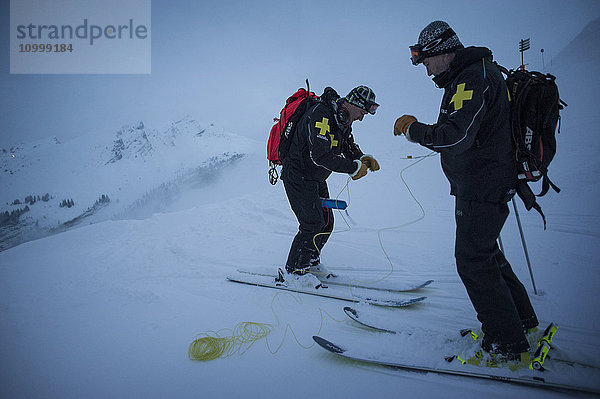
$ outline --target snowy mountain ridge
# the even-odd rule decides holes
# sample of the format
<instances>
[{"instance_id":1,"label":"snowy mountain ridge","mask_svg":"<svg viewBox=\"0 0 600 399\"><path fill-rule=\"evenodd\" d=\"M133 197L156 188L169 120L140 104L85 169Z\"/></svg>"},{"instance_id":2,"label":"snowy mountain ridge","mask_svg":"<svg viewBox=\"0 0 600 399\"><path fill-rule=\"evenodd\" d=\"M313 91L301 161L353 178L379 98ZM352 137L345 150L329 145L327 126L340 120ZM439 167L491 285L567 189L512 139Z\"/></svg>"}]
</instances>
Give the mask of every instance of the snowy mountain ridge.
<instances>
[{"instance_id":1,"label":"snowy mountain ridge","mask_svg":"<svg viewBox=\"0 0 600 399\"><path fill-rule=\"evenodd\" d=\"M202 125L189 115L173 122L161 129L146 127L142 121L121 127L114 135L88 135L63 143L56 138L0 149L0 165L4 171L2 181L5 188L0 195L0 250L34 239L65 230L83 222L92 223L139 213L139 208L153 201L155 210L160 210L161 206L149 197L168 191L172 194L182 191L176 188L212 170L220 168L244 156L250 147L250 141L220 131L213 125Z\"/></svg>"}]
</instances>

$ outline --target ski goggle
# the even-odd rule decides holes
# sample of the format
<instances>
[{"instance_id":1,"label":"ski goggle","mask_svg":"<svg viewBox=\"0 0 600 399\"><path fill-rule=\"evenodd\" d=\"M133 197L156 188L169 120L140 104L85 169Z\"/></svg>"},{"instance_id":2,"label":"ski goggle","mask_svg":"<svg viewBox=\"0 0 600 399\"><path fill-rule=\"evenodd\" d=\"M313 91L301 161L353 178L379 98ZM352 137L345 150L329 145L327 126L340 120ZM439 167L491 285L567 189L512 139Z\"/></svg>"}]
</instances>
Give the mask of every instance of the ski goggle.
<instances>
[{"instance_id":1,"label":"ski goggle","mask_svg":"<svg viewBox=\"0 0 600 399\"><path fill-rule=\"evenodd\" d=\"M379 104L371 102L370 102L366 105L368 106L366 109L366 110L369 114L374 115L379 106Z\"/></svg>"},{"instance_id":2,"label":"ski goggle","mask_svg":"<svg viewBox=\"0 0 600 399\"><path fill-rule=\"evenodd\" d=\"M420 64L424 59L425 58L422 53L422 46L418 44L414 44L416 45L409 46L411 53L411 61L414 66L416 66Z\"/></svg>"},{"instance_id":3,"label":"ski goggle","mask_svg":"<svg viewBox=\"0 0 600 399\"><path fill-rule=\"evenodd\" d=\"M426 44L425 45L417 44L409 46L411 53L411 61L414 66L416 66L423 62L425 58L426 58L440 54L440 50L436 48L444 42L456 34L453 29L449 28L443 32L437 37Z\"/></svg>"},{"instance_id":4,"label":"ski goggle","mask_svg":"<svg viewBox=\"0 0 600 399\"><path fill-rule=\"evenodd\" d=\"M347 100L350 104L354 105L362 110L367 112L372 115L374 115L379 106L380 105L376 103L368 100L363 99L365 98L360 98L356 99L356 98L352 100Z\"/></svg>"}]
</instances>

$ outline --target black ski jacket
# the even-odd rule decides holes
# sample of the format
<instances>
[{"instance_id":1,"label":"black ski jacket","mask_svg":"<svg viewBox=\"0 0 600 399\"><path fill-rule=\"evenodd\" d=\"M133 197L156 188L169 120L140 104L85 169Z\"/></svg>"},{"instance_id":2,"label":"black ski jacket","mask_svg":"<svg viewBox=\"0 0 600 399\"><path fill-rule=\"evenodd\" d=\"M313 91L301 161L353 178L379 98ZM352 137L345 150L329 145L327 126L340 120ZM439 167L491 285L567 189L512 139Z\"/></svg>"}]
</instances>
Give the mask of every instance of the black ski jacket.
<instances>
[{"instance_id":1,"label":"black ski jacket","mask_svg":"<svg viewBox=\"0 0 600 399\"><path fill-rule=\"evenodd\" d=\"M451 194L462 199L489 202L506 202L514 195L517 180L516 163L513 151L510 127L510 114L508 90L504 79L497 67L492 62L492 53L489 49L481 47L470 47L458 50L448 70L434 78L434 83L445 90L437 123L432 125L416 122L410 125L407 138L441 154L441 165L451 187Z\"/></svg>"},{"instance_id":2,"label":"black ski jacket","mask_svg":"<svg viewBox=\"0 0 600 399\"><path fill-rule=\"evenodd\" d=\"M283 161L282 180L294 176L299 176L305 180L311 180L323 182L334 172L353 174L361 164L354 162L364 155L354 140L351 126L346 127L338 122L338 96L333 89L327 88L321 97L321 101L309 108L299 121L297 129L291 142L289 152Z\"/></svg>"}]
</instances>

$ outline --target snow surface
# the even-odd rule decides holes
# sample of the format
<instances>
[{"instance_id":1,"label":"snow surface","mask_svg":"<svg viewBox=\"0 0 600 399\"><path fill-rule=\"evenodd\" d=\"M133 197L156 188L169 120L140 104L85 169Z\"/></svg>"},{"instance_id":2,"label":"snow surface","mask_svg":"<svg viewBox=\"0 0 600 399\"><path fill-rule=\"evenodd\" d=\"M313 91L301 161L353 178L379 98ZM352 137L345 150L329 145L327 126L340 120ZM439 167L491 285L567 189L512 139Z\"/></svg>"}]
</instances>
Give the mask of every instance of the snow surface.
<instances>
[{"instance_id":1,"label":"snow surface","mask_svg":"<svg viewBox=\"0 0 600 399\"><path fill-rule=\"evenodd\" d=\"M139 137L122 143L136 150L114 163L114 138L86 137L65 143L45 142L37 153L31 144L21 149L26 158L2 179L2 205L30 194L52 194L47 212L32 209L42 226L61 223L84 212L102 194L108 194L112 202L87 222L65 228L63 232L0 251L0 398L163 397L299 397L357 398L368 397L572 397L566 393L456 377L399 371L339 359L312 344L312 335L373 348L386 355L409 353L416 358L428 354L435 337L453 337L460 328L478 327L475 314L456 273L453 257L453 202L436 156L417 162L401 158L428 152L390 134L362 149L375 155L383 168L344 188L348 177L336 175L329 180L331 194L348 201L350 218L337 214L336 230L321 258L330 270L367 281L387 275L386 284L435 279L430 287L405 297L428 295L426 302L409 308L393 309L357 306L414 333L411 340L362 328L345 316L343 302L226 282L226 276L239 268L251 270L282 265L297 226L280 183L273 188L267 181L264 142L252 142L212 127L212 134L196 136L204 126L187 119L187 133L170 142L168 128L153 130L134 122L120 136L143 129L152 149ZM600 280L600 211L597 205L600 138L597 101L599 53L580 50L576 56L558 58L549 71L557 76L562 98L570 105L563 112L557 155L551 166L551 178L563 191L559 194L551 192L540 201L549 222L546 232L538 215L519 207L539 295L534 295L513 214L501 234L508 258L528 290L542 324L555 320L560 327L555 339L578 359L600 366L600 314L596 301ZM244 320L272 324L274 331L239 355L205 362L188 360L188 345L200 334L234 327ZM599 42L597 25L574 40L574 46ZM63 196L73 197L80 207L67 216L57 205ZM226 153L241 155L221 169L209 161ZM361 123L355 126L356 140L361 143ZM401 177L420 203L415 203Z\"/></svg>"}]
</instances>

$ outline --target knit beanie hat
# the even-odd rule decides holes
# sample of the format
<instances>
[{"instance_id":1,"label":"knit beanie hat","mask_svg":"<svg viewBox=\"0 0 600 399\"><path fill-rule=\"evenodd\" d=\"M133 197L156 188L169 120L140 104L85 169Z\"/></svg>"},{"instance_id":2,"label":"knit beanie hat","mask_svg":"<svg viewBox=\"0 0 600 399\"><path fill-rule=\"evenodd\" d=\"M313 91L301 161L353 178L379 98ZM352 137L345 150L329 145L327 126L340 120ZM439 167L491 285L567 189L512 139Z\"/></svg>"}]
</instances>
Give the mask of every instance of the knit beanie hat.
<instances>
[{"instance_id":1,"label":"knit beanie hat","mask_svg":"<svg viewBox=\"0 0 600 399\"><path fill-rule=\"evenodd\" d=\"M421 32L418 39L418 43L414 46L410 46L412 59L414 65L418 65L426 58L441 54L453 52L457 49L464 48L457 35L447 23L443 21L433 21L424 28Z\"/></svg>"},{"instance_id":2,"label":"knit beanie hat","mask_svg":"<svg viewBox=\"0 0 600 399\"><path fill-rule=\"evenodd\" d=\"M360 85L351 90L345 98L349 103L354 105L358 107L371 114L375 114L376 110L379 105L375 101L375 93L369 87Z\"/></svg>"}]
</instances>

